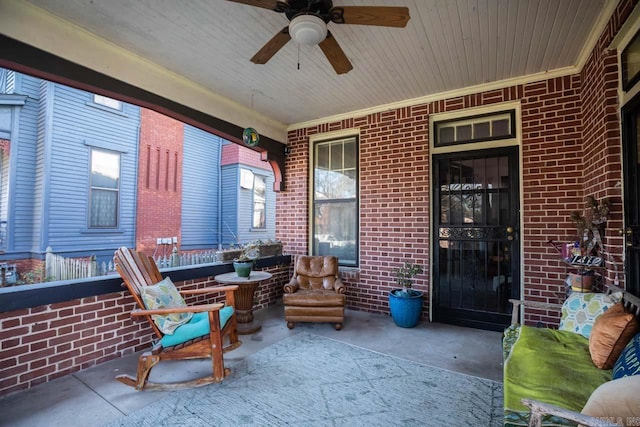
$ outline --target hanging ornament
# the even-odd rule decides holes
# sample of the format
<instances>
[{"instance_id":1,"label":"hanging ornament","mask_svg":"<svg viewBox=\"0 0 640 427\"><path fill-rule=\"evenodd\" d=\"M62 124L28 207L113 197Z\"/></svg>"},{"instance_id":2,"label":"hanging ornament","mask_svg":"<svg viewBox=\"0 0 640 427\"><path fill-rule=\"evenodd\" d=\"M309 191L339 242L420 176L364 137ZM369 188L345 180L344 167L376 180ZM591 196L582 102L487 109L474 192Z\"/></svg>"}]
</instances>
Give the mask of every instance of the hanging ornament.
<instances>
[{"instance_id":1,"label":"hanging ornament","mask_svg":"<svg viewBox=\"0 0 640 427\"><path fill-rule=\"evenodd\" d=\"M258 133L254 128L250 127L244 129L243 134L243 141L245 145L253 147L257 145L258 145L260 137Z\"/></svg>"},{"instance_id":2,"label":"hanging ornament","mask_svg":"<svg viewBox=\"0 0 640 427\"><path fill-rule=\"evenodd\" d=\"M243 141L246 146L254 147L258 145L260 137L257 131L252 127L246 127L243 132ZM254 95L252 92L251 97L251 120L253 123L253 101Z\"/></svg>"}]
</instances>

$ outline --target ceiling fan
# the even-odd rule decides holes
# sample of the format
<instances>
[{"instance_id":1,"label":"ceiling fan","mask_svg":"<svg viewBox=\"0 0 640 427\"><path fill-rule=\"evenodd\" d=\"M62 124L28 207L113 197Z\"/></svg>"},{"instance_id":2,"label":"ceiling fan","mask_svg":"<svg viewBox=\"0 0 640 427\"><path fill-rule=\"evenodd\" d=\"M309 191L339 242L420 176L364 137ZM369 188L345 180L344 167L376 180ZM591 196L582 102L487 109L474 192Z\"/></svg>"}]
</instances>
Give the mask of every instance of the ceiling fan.
<instances>
[{"instance_id":1,"label":"ceiling fan","mask_svg":"<svg viewBox=\"0 0 640 427\"><path fill-rule=\"evenodd\" d=\"M284 13L290 22L288 26L283 28L252 57L251 61L257 64L265 64L291 39L301 44L312 45L318 44L338 75L347 73L353 66L336 40L327 28L329 21L337 24L353 24L404 28L410 18L408 7L360 6L333 6L333 0L227 0L234 2L267 9L280 13Z\"/></svg>"}]
</instances>

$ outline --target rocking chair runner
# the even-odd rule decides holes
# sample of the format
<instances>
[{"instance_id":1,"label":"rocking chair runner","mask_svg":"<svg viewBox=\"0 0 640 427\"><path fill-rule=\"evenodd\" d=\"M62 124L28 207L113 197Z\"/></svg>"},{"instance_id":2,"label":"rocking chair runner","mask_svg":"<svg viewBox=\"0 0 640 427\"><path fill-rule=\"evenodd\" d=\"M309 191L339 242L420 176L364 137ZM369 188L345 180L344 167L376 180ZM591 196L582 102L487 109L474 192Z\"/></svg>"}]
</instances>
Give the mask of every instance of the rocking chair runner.
<instances>
[{"instance_id":1,"label":"rocking chair runner","mask_svg":"<svg viewBox=\"0 0 640 427\"><path fill-rule=\"evenodd\" d=\"M140 309L132 311L131 316L146 316L158 338L150 351L145 351L139 358L136 378L128 375L118 375L117 380L138 390L149 389L162 390L195 387L221 381L230 373L230 369L224 367L223 353L239 347L241 343L238 338L234 294L238 286L229 286L179 291L183 295L189 295L225 292L226 304L219 303L175 308L146 309L141 295L145 286L153 285L164 280L153 259L128 248L122 247L115 252L115 266ZM211 358L213 366L213 375L184 382L162 384L149 382L148 379L151 369L162 360L202 359ZM155 315L166 315L175 313L207 313L208 321L208 332L205 324L194 325L196 319L200 322L206 322L204 315L194 315L190 322L178 327L172 335L164 335L150 316ZM182 331L204 331L200 336L192 337L179 331L182 327L187 327ZM232 314L221 327L221 309ZM228 344L223 347L223 341L228 338ZM179 336L185 336L185 340L181 342Z\"/></svg>"}]
</instances>

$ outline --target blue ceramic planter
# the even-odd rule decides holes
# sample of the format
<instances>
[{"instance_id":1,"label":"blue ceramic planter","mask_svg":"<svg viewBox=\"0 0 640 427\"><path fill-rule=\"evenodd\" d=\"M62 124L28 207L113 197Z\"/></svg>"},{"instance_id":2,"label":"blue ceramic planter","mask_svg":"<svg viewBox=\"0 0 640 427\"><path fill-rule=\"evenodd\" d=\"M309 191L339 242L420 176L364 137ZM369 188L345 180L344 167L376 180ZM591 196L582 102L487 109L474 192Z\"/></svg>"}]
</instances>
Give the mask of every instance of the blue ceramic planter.
<instances>
[{"instance_id":1,"label":"blue ceramic planter","mask_svg":"<svg viewBox=\"0 0 640 427\"><path fill-rule=\"evenodd\" d=\"M400 289L393 289L389 295L389 304L392 317L396 325L400 327L409 328L416 326L420 319L422 310L423 300L423 292L410 289L406 292L404 292Z\"/></svg>"},{"instance_id":2,"label":"blue ceramic planter","mask_svg":"<svg viewBox=\"0 0 640 427\"><path fill-rule=\"evenodd\" d=\"M249 277L253 267L253 261L250 261L246 262L233 262L233 265L236 273L238 277Z\"/></svg>"}]
</instances>

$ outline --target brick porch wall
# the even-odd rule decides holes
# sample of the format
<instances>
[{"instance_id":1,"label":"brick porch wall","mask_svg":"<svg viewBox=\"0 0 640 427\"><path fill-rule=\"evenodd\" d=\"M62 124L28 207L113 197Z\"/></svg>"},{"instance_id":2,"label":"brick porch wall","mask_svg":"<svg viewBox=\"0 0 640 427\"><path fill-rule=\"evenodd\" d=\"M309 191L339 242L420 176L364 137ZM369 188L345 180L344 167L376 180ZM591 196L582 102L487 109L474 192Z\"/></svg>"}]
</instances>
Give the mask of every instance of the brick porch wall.
<instances>
[{"instance_id":1,"label":"brick porch wall","mask_svg":"<svg viewBox=\"0 0 640 427\"><path fill-rule=\"evenodd\" d=\"M395 285L391 270L404 261L412 259L429 266L430 231L429 226L429 114L520 100L522 112L522 170L524 223L520 225L523 243L524 298L547 302L558 302L564 294L565 267L548 241L575 241L576 231L569 218L572 210L583 210L585 195L612 197L614 205L605 238L607 250L619 258L622 253L622 241L616 234L622 223L622 200L618 183L621 179L619 123L617 117L617 68L615 52L603 52L627 17L635 1L629 0L620 4L602 35L581 74L562 77L372 114L290 131L287 139L291 152L287 159L286 191L277 196L276 237L285 243L285 253L308 254L308 205L309 137L317 134L360 127L360 272L348 274L348 307L355 309L388 314L387 294ZM533 323L558 324L559 313L527 309L526 322ZM428 269L414 287L429 292ZM423 316L428 314L426 303Z\"/></svg>"},{"instance_id":2,"label":"brick porch wall","mask_svg":"<svg viewBox=\"0 0 640 427\"><path fill-rule=\"evenodd\" d=\"M131 318L130 313L134 306L133 298L126 292L115 293L10 312L0 313L0 396L58 378L150 347L153 331L146 320ZM264 269L273 274L272 279L261 284L256 293L256 308L266 307L282 296L282 287L290 278L289 265ZM198 288L217 285L211 277L201 281L189 281L176 283L179 288L188 287ZM199 297L186 300L190 303L197 302L203 304L215 302L215 298Z\"/></svg>"}]
</instances>

